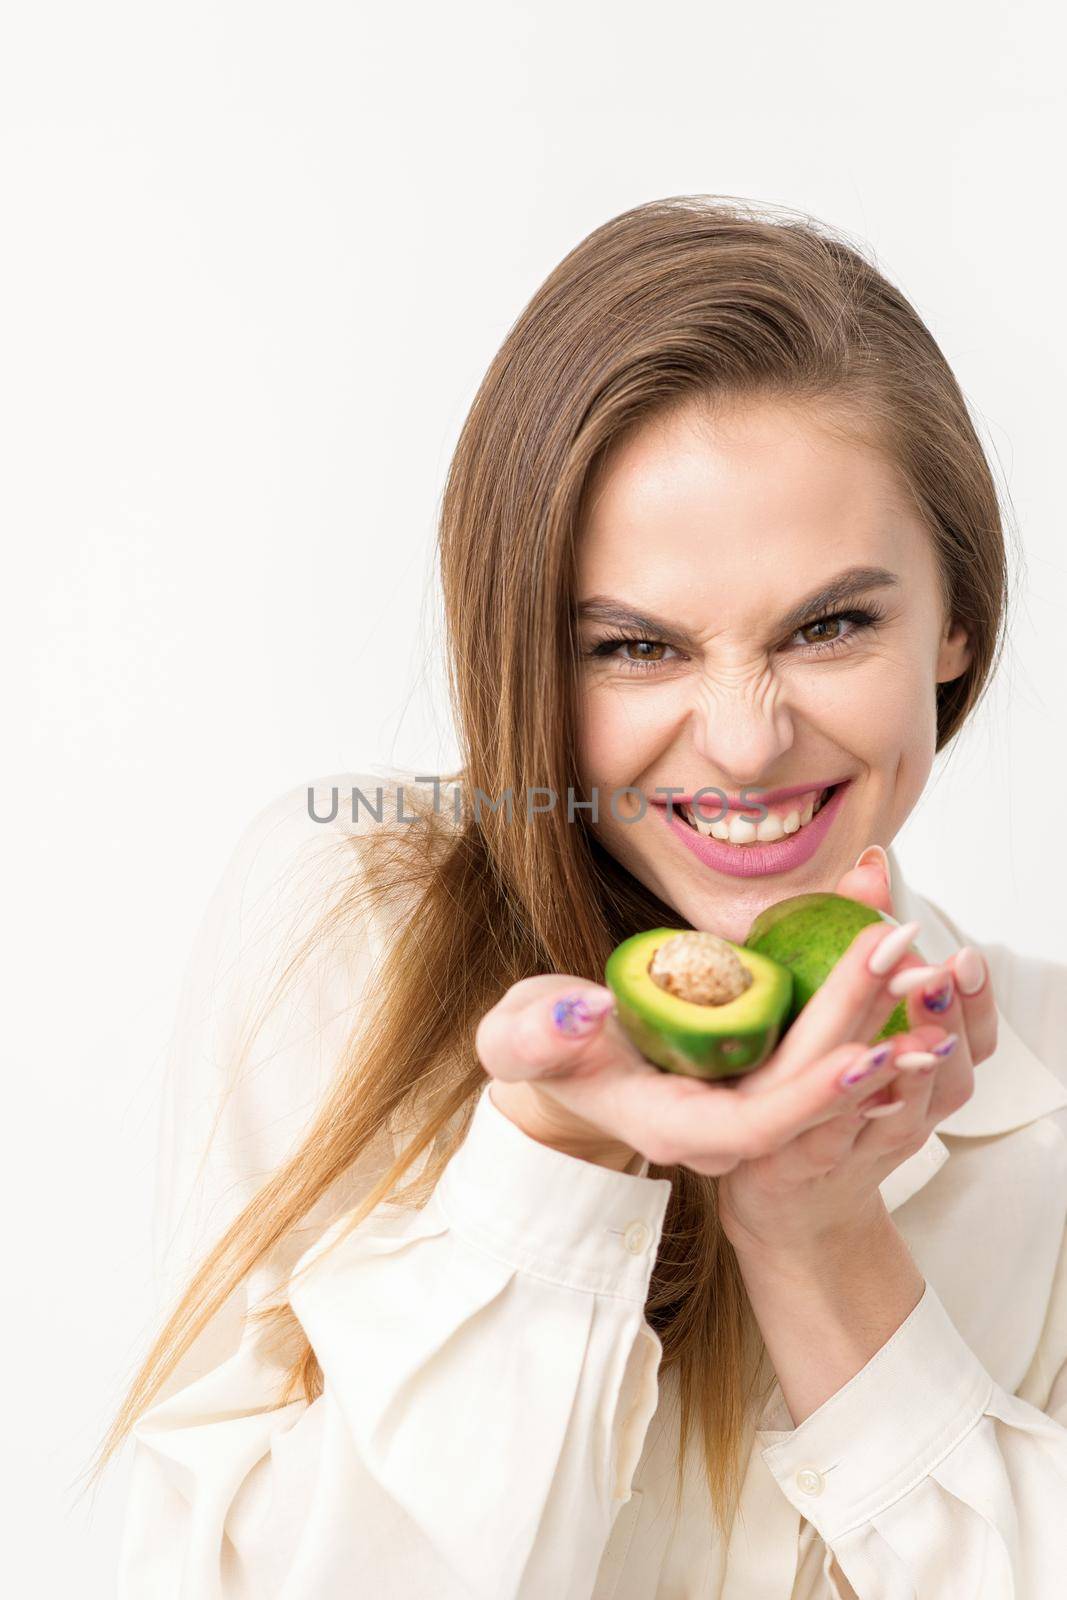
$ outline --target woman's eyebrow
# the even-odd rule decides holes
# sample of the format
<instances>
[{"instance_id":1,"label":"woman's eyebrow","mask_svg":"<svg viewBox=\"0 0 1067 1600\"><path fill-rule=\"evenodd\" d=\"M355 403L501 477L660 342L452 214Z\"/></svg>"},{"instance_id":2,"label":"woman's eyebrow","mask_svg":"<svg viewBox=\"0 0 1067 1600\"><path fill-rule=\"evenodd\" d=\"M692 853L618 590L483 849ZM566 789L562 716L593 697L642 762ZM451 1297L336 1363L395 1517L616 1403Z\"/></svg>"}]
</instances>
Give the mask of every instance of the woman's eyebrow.
<instances>
[{"instance_id":1,"label":"woman's eyebrow","mask_svg":"<svg viewBox=\"0 0 1067 1600\"><path fill-rule=\"evenodd\" d=\"M861 594L880 588L899 587L900 578L888 569L875 566L854 566L844 570L788 611L774 626L779 633L792 632L817 615L855 599ZM697 643L685 630L661 617L629 607L626 603L604 595L593 595L578 603L577 616L581 620L629 628L658 636L668 636L691 647Z\"/></svg>"}]
</instances>

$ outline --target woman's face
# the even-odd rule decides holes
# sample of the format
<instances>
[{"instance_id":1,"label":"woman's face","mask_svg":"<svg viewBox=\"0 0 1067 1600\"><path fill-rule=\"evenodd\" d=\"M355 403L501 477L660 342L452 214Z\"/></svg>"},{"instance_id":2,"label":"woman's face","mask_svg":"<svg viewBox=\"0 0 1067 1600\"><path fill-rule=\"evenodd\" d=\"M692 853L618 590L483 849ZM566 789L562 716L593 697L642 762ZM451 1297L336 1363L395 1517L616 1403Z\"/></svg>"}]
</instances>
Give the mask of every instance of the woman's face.
<instances>
[{"instance_id":1,"label":"woman's face","mask_svg":"<svg viewBox=\"0 0 1067 1600\"><path fill-rule=\"evenodd\" d=\"M890 844L923 790L936 750L935 684L962 675L970 659L966 635L945 622L931 538L887 462L869 446L836 438L813 411L764 402L713 419L697 409L649 423L609 457L590 502L579 553L578 590L581 641L580 756L583 785L599 790L599 819L591 824L607 850L688 922L741 943L761 909L792 894L831 888L869 843ZM704 827L762 836L750 843L707 837L679 815L680 799L706 787ZM881 569L831 600L813 598L855 568ZM844 784L810 824L803 820L825 785ZM804 791L775 800L776 789Z\"/></svg>"}]
</instances>

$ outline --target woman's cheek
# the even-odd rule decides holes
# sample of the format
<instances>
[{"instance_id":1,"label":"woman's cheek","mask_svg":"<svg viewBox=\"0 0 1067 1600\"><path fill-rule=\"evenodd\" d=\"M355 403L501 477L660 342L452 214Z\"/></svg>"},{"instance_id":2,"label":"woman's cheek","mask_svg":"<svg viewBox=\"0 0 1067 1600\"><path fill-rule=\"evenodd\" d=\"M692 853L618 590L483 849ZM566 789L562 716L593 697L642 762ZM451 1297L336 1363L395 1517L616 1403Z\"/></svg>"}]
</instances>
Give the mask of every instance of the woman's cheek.
<instances>
[{"instance_id":1,"label":"woman's cheek","mask_svg":"<svg viewBox=\"0 0 1067 1600\"><path fill-rule=\"evenodd\" d=\"M810 692L795 702L796 716L842 750L856 755L873 770L884 770L891 764L909 765L926 774L936 746L936 699L927 680L913 662L882 655L856 664L856 669L814 680L807 686Z\"/></svg>"},{"instance_id":2,"label":"woman's cheek","mask_svg":"<svg viewBox=\"0 0 1067 1600\"><path fill-rule=\"evenodd\" d=\"M580 774L587 791L595 784L599 787L605 804L612 789L624 787L642 778L670 735L665 730L666 718L646 701L642 705L636 697L606 687L589 691L584 698L579 723Z\"/></svg>"}]
</instances>

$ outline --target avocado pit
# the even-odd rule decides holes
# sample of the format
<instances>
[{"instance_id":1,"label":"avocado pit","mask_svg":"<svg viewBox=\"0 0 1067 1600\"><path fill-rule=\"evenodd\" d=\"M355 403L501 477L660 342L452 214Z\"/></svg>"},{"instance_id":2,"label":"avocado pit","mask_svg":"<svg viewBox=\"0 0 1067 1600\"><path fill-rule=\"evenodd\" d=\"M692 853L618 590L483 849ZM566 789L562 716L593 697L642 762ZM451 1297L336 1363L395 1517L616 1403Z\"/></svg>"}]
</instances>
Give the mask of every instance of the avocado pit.
<instances>
[{"instance_id":1,"label":"avocado pit","mask_svg":"<svg viewBox=\"0 0 1067 1600\"><path fill-rule=\"evenodd\" d=\"M714 934L703 930L687 930L674 935L656 948L648 967L649 977L657 986L680 999L697 1004L713 1006L724 1005L738 998L753 983L753 975L726 941Z\"/></svg>"}]
</instances>

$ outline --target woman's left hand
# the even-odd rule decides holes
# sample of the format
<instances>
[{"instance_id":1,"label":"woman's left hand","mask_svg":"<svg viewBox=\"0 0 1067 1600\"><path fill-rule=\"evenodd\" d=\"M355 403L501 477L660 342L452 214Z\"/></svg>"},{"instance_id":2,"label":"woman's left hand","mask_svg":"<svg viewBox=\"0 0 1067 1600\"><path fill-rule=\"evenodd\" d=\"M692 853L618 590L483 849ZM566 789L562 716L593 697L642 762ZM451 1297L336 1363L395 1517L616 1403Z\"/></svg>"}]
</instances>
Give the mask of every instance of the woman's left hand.
<instances>
[{"instance_id":1,"label":"woman's left hand","mask_svg":"<svg viewBox=\"0 0 1067 1600\"><path fill-rule=\"evenodd\" d=\"M773 1153L744 1161L717 1178L719 1213L725 1233L739 1255L826 1250L886 1214L878 1187L888 1174L925 1144L934 1127L972 1097L975 1066L994 1052L997 1034L997 1016L987 964L972 946L932 969L910 952L894 969L894 975L914 969L928 974L906 997L910 1032L891 1037L895 1063L905 1060L887 1087L821 1122ZM835 983L831 974L794 1022L776 1056L775 1071L791 1076L847 1039L866 1050L899 1002L885 979L863 971L861 977ZM895 916L885 876L877 865L852 868L834 890ZM953 1035L957 1043L946 1056L928 1056L926 1068L907 1060L946 1042ZM976 974L984 979L975 993L962 993L960 979L971 988ZM938 1004L928 1008L923 996L934 996ZM744 1079L735 1092L745 1093Z\"/></svg>"}]
</instances>

